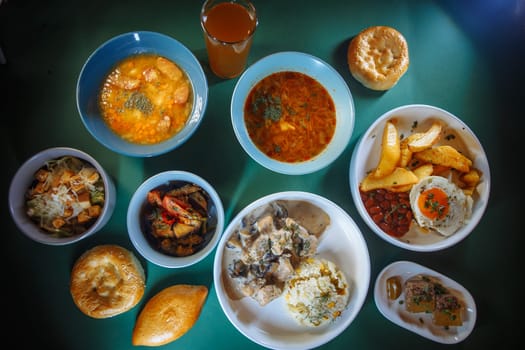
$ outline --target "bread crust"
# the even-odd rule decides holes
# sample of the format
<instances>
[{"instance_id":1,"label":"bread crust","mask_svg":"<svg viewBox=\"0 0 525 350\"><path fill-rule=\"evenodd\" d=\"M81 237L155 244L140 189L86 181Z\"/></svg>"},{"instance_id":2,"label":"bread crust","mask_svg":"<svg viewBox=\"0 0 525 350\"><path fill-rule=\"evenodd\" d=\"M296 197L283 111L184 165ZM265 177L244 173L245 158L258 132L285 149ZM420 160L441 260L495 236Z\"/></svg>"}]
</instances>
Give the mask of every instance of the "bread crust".
<instances>
[{"instance_id":1,"label":"bread crust","mask_svg":"<svg viewBox=\"0 0 525 350\"><path fill-rule=\"evenodd\" d=\"M116 245L98 245L85 252L78 258L73 267L70 280L70 292L75 304L84 314L96 319L112 317L127 311L134 307L141 299L144 294L145 286L145 274L142 265L131 251Z\"/></svg>"},{"instance_id":2,"label":"bread crust","mask_svg":"<svg viewBox=\"0 0 525 350\"><path fill-rule=\"evenodd\" d=\"M192 285L180 284L165 288L151 298L146 304L139 315L132 333L132 344L136 346L160 346L171 342L179 338L191 329L197 320L201 312L203 306L208 294L208 288L200 285Z\"/></svg>"},{"instance_id":3,"label":"bread crust","mask_svg":"<svg viewBox=\"0 0 525 350\"><path fill-rule=\"evenodd\" d=\"M392 27L384 26L373 26L363 30L355 37L351 41L348 47L347 58L349 69L353 77L368 88L381 91L390 89L395 85L408 69L409 63L409 58L408 45L403 35Z\"/></svg>"}]
</instances>

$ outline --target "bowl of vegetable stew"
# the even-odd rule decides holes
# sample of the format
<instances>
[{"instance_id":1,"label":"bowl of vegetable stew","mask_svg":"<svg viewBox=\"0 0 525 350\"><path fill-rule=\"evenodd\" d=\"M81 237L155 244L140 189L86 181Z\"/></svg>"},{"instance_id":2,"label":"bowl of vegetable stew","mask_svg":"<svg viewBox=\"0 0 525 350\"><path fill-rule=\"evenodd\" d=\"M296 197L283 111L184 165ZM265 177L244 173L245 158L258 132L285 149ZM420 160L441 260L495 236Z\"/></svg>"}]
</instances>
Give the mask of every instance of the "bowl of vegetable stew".
<instances>
[{"instance_id":1,"label":"bowl of vegetable stew","mask_svg":"<svg viewBox=\"0 0 525 350\"><path fill-rule=\"evenodd\" d=\"M127 213L127 228L130 239L139 253L149 261L157 265L168 268L180 268L192 265L200 261L213 251L221 236L224 224L224 212L221 200L218 194L211 184L198 175L184 171L171 170L159 173L148 178L137 188L130 201Z\"/></svg>"},{"instance_id":2,"label":"bowl of vegetable stew","mask_svg":"<svg viewBox=\"0 0 525 350\"><path fill-rule=\"evenodd\" d=\"M10 184L9 193L9 207L11 216L19 230L28 237L35 241L50 245L64 245L74 243L92 235L102 229L112 216L116 200L116 190L112 179L100 164L90 155L80 150L66 147L56 147L43 150L32 156L21 165L15 174Z\"/></svg>"},{"instance_id":3,"label":"bowl of vegetable stew","mask_svg":"<svg viewBox=\"0 0 525 350\"><path fill-rule=\"evenodd\" d=\"M317 57L302 52L279 52L262 58L247 69L240 77L235 87L231 102L231 120L236 137L244 150L252 159L264 167L278 173L293 175L307 174L323 169L333 162L345 150L353 131L355 112L352 95L345 81L333 67Z\"/></svg>"}]
</instances>

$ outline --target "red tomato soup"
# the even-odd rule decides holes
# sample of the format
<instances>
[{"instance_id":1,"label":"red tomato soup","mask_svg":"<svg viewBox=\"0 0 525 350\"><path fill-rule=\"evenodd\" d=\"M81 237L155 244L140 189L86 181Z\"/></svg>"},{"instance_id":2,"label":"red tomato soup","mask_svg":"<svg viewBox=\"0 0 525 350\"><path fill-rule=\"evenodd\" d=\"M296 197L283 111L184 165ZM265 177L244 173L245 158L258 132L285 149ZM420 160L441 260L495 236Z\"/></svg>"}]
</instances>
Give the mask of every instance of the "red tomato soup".
<instances>
[{"instance_id":1,"label":"red tomato soup","mask_svg":"<svg viewBox=\"0 0 525 350\"><path fill-rule=\"evenodd\" d=\"M277 160L290 163L307 161L320 154L327 146L333 137L336 125L336 116L334 103L328 92L318 81L303 73L288 71L284 71L271 74L263 79L254 86L249 94L244 107L244 118L249 136L258 148L268 156Z\"/></svg>"}]
</instances>

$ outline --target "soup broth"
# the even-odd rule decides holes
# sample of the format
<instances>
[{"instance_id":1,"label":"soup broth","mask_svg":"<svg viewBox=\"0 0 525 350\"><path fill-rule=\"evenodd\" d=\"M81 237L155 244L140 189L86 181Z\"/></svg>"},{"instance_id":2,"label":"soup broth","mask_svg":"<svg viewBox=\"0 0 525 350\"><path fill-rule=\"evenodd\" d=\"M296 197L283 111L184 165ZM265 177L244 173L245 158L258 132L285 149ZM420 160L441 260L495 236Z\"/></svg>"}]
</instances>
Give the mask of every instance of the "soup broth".
<instances>
[{"instance_id":1,"label":"soup broth","mask_svg":"<svg viewBox=\"0 0 525 350\"><path fill-rule=\"evenodd\" d=\"M165 141L183 129L191 112L193 103L193 94L190 81L183 70L173 62L161 56L149 54L139 54L128 57L117 64L107 76L102 86L99 103L104 120L110 129L127 141L137 144L155 144Z\"/></svg>"},{"instance_id":2,"label":"soup broth","mask_svg":"<svg viewBox=\"0 0 525 350\"><path fill-rule=\"evenodd\" d=\"M336 116L334 102L327 91L318 81L303 73L290 71L284 71L271 74L263 79L254 86L249 94L244 107L244 118L249 136L258 148L268 156L277 160L290 163L307 161L319 155L327 146L333 137L336 125Z\"/></svg>"}]
</instances>

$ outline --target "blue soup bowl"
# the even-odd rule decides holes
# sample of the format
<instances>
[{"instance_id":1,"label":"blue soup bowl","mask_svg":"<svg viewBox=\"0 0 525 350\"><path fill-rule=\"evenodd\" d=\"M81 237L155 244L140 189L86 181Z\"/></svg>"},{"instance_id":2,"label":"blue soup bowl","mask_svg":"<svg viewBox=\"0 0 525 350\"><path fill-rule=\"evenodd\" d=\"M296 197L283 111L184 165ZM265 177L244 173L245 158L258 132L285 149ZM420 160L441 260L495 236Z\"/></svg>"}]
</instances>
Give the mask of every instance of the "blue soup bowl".
<instances>
[{"instance_id":1,"label":"blue soup bowl","mask_svg":"<svg viewBox=\"0 0 525 350\"><path fill-rule=\"evenodd\" d=\"M191 137L198 127L203 118L207 103L208 93L208 86L205 74L199 62L192 52L180 42L169 36L155 32L143 31L137 31L119 35L110 39L97 48L88 58L82 68L77 82L76 93L77 106L82 122L91 135L102 144L113 151L124 155L138 157L150 157L165 153L178 147ZM173 61L185 72L191 82L193 93L193 105L192 110L184 128L168 140L157 144L145 145L130 143L109 129L102 117L99 105L99 94L104 80L117 63L128 57L137 54L157 54Z\"/></svg>"},{"instance_id":2,"label":"blue soup bowl","mask_svg":"<svg viewBox=\"0 0 525 350\"><path fill-rule=\"evenodd\" d=\"M288 175L301 175L311 173L322 169L328 166L339 157L346 148L351 137L354 127L355 112L352 94L344 79L334 68L324 61L307 53L289 51L291 52L278 52L264 57L249 67L240 77L234 89L231 101L231 120L234 132L241 146L250 157L264 167L275 172ZM276 160L268 156L259 149L252 140L248 132L244 119L244 108L246 100L254 86L267 76L281 71L288 71L299 72L309 76L319 82L328 92L334 102L336 114L336 129L332 139L324 151L315 157L306 161L291 163Z\"/></svg>"}]
</instances>

